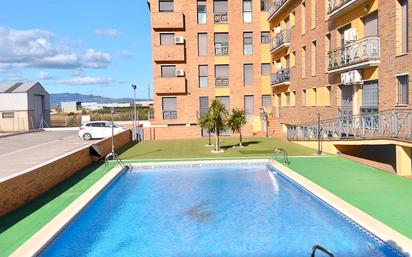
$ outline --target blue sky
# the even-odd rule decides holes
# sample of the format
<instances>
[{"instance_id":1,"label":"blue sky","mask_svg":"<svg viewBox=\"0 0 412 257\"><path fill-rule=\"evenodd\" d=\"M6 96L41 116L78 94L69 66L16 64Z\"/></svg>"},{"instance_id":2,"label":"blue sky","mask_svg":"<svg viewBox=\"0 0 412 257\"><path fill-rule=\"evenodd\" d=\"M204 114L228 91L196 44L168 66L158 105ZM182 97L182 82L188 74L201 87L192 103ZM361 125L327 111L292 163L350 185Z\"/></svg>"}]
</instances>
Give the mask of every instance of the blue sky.
<instances>
[{"instance_id":1,"label":"blue sky","mask_svg":"<svg viewBox=\"0 0 412 257\"><path fill-rule=\"evenodd\" d=\"M147 98L147 84L152 85L152 76L150 30L150 14L145 0L73 0L67 1L45 0L15 0L2 2L2 15L0 15L0 81L40 81L50 93L60 93L64 92L90 94L113 97L129 97L133 94L129 84L134 83L138 85L138 98Z\"/></svg>"}]
</instances>

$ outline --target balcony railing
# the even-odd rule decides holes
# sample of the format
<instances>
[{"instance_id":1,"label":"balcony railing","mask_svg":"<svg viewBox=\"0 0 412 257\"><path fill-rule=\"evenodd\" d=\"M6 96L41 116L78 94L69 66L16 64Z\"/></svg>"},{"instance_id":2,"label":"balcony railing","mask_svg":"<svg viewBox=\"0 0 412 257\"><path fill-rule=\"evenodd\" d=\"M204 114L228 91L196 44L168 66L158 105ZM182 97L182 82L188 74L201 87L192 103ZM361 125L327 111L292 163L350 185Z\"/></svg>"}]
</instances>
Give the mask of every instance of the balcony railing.
<instances>
[{"instance_id":1,"label":"balcony railing","mask_svg":"<svg viewBox=\"0 0 412 257\"><path fill-rule=\"evenodd\" d=\"M328 16L332 16L338 13L339 13L345 9L349 9L346 7L352 7L360 4L366 1L367 0L328 0L328 8L327 12Z\"/></svg>"},{"instance_id":2,"label":"balcony railing","mask_svg":"<svg viewBox=\"0 0 412 257\"><path fill-rule=\"evenodd\" d=\"M275 0L271 6L269 7L268 16L268 20L270 20L278 10L286 4L286 2L291 1L289 0Z\"/></svg>"},{"instance_id":3,"label":"balcony railing","mask_svg":"<svg viewBox=\"0 0 412 257\"><path fill-rule=\"evenodd\" d=\"M290 68L284 68L286 69L282 69L275 73L272 73L271 76L271 85L274 86L281 84L282 84L290 82Z\"/></svg>"},{"instance_id":4,"label":"balcony railing","mask_svg":"<svg viewBox=\"0 0 412 257\"><path fill-rule=\"evenodd\" d=\"M228 87L229 85L229 79L227 78L216 78L215 81L215 87Z\"/></svg>"},{"instance_id":5,"label":"balcony railing","mask_svg":"<svg viewBox=\"0 0 412 257\"><path fill-rule=\"evenodd\" d=\"M364 62L374 61L378 61L380 58L380 37L368 37L363 39L347 44L342 47L329 52L328 55L328 60L329 64L328 66L328 70L331 71L348 66L356 64L360 64Z\"/></svg>"},{"instance_id":6,"label":"balcony railing","mask_svg":"<svg viewBox=\"0 0 412 257\"><path fill-rule=\"evenodd\" d=\"M163 120L176 120L177 118L177 112L175 111L163 111Z\"/></svg>"},{"instance_id":7,"label":"balcony railing","mask_svg":"<svg viewBox=\"0 0 412 257\"><path fill-rule=\"evenodd\" d=\"M285 29L280 32L276 33L276 35L271 39L270 46L270 51L272 52L276 50L281 48L281 46L288 46L290 43L290 31L289 29Z\"/></svg>"},{"instance_id":8,"label":"balcony railing","mask_svg":"<svg viewBox=\"0 0 412 257\"><path fill-rule=\"evenodd\" d=\"M215 45L215 55L218 56L224 56L229 54L228 46L226 45Z\"/></svg>"},{"instance_id":9,"label":"balcony railing","mask_svg":"<svg viewBox=\"0 0 412 257\"><path fill-rule=\"evenodd\" d=\"M366 139L395 138L395 139L410 140L412 139L412 110L388 110L390 111L385 111L355 115L344 116L334 119L321 121L319 124L316 122L298 125L289 125L287 134L289 140L317 140L318 136L322 139L336 140L349 139L357 139L361 140Z\"/></svg>"},{"instance_id":10,"label":"balcony railing","mask_svg":"<svg viewBox=\"0 0 412 257\"><path fill-rule=\"evenodd\" d=\"M228 13L214 13L214 23L217 24L227 24L228 22Z\"/></svg>"}]
</instances>

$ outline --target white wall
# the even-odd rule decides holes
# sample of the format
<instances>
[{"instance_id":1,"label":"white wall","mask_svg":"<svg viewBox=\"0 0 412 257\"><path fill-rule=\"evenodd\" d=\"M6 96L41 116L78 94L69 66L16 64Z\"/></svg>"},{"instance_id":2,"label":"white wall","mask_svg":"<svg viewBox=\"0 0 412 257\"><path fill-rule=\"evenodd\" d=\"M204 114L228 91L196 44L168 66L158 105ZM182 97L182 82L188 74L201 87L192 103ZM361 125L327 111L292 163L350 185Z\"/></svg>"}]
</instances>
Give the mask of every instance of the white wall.
<instances>
[{"instance_id":1,"label":"white wall","mask_svg":"<svg viewBox=\"0 0 412 257\"><path fill-rule=\"evenodd\" d=\"M0 111L26 111L28 110L27 97L26 93L0 93Z\"/></svg>"}]
</instances>

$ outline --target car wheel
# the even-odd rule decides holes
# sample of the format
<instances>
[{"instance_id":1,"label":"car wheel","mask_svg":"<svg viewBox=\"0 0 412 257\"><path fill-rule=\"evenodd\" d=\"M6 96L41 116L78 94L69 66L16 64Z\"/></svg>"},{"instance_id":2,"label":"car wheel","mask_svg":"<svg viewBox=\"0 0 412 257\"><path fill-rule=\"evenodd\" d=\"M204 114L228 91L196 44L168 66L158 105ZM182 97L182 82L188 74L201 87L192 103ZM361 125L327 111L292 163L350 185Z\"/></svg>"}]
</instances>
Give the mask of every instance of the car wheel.
<instances>
[{"instance_id":1,"label":"car wheel","mask_svg":"<svg viewBox=\"0 0 412 257\"><path fill-rule=\"evenodd\" d=\"M86 133L83 135L83 139L87 141L91 140L92 138L91 134L90 133Z\"/></svg>"}]
</instances>

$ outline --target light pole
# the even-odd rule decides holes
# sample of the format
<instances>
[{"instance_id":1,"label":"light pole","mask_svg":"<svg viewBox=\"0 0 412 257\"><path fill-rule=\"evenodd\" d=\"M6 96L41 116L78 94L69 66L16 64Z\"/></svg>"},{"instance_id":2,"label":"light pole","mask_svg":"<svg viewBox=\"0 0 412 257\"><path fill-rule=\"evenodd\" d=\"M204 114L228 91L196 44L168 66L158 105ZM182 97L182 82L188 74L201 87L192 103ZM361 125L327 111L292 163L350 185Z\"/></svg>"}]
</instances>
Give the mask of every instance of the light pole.
<instances>
[{"instance_id":1,"label":"light pole","mask_svg":"<svg viewBox=\"0 0 412 257\"><path fill-rule=\"evenodd\" d=\"M318 144L317 155L321 155L321 139L320 124L320 113L318 113L317 116L317 138Z\"/></svg>"},{"instance_id":2,"label":"light pole","mask_svg":"<svg viewBox=\"0 0 412 257\"><path fill-rule=\"evenodd\" d=\"M111 153L113 156L114 159L115 157L114 140L114 108L112 105L111 110L111 120L112 118L111 125L111 135L112 133L111 140Z\"/></svg>"},{"instance_id":3,"label":"light pole","mask_svg":"<svg viewBox=\"0 0 412 257\"><path fill-rule=\"evenodd\" d=\"M137 137L136 132L136 90L137 86L134 84L132 84L133 94L134 95L133 100L133 112L132 119L133 117L132 125L133 129L132 130L133 132L132 137L133 141L136 141Z\"/></svg>"}]
</instances>

